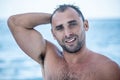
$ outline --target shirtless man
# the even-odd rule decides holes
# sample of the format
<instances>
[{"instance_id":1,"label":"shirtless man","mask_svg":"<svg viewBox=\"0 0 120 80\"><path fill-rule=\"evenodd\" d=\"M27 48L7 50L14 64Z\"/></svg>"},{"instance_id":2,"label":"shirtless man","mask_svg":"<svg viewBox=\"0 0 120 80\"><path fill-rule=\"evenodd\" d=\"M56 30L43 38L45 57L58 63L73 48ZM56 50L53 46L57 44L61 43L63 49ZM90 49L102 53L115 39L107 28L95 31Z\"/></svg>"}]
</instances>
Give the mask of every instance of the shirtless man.
<instances>
[{"instance_id":1,"label":"shirtless man","mask_svg":"<svg viewBox=\"0 0 120 80\"><path fill-rule=\"evenodd\" d=\"M42 65L42 71L44 80L120 80L120 70L119 66L108 58L104 56L94 52L90 50L86 47L86 38L85 33L89 28L88 21L84 19L84 18L81 12L76 6L70 5L62 5L56 9L52 15L47 13L30 13L20 14L12 16L8 19L8 24L11 31L16 41L22 50L29 56L40 64ZM34 29L37 25L48 24L51 23L52 28L51 29L54 38L58 41L59 45L61 45L63 51L61 51L52 43L44 39L40 33Z\"/></svg>"}]
</instances>

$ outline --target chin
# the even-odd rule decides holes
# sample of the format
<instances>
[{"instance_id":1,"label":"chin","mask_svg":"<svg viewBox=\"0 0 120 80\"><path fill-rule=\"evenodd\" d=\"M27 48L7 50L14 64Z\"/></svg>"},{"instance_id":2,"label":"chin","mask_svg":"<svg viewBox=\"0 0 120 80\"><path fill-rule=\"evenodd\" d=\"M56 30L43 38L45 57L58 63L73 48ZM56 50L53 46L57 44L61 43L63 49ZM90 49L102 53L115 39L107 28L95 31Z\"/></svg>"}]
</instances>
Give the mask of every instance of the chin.
<instances>
[{"instance_id":1,"label":"chin","mask_svg":"<svg viewBox=\"0 0 120 80\"><path fill-rule=\"evenodd\" d=\"M65 51L72 54L79 52L82 47L78 46L80 47L77 47L73 49L65 47L62 47L64 51Z\"/></svg>"}]
</instances>

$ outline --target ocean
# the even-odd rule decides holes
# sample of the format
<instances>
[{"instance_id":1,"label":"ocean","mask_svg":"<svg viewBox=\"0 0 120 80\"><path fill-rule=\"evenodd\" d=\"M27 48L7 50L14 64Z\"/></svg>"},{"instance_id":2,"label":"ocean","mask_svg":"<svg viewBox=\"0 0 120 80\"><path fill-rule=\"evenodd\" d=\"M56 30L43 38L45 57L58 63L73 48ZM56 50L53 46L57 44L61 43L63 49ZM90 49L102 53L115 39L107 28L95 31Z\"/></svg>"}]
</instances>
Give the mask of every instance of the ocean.
<instances>
[{"instance_id":1,"label":"ocean","mask_svg":"<svg viewBox=\"0 0 120 80\"><path fill-rule=\"evenodd\" d=\"M19 48L14 39L11 33L8 28L7 23L7 19L0 19L0 80L42 80L41 66L36 62L29 57ZM86 33L86 43L88 48L99 53L104 55L108 57L114 61L118 64L120 65L120 19L90 19L89 22L89 29ZM50 25L42 25L35 28L36 29L41 32L45 39L49 40L52 42L54 42L61 50L61 48L53 38L51 33L50 30Z\"/></svg>"}]
</instances>

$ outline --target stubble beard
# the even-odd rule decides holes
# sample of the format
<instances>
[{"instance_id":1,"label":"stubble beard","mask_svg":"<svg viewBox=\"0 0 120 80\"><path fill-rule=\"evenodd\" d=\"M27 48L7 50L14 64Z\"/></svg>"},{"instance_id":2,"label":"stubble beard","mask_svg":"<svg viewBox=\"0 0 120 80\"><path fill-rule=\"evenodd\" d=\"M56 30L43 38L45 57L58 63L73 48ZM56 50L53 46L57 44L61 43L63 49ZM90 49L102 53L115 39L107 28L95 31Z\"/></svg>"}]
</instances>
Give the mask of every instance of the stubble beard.
<instances>
[{"instance_id":1,"label":"stubble beard","mask_svg":"<svg viewBox=\"0 0 120 80\"><path fill-rule=\"evenodd\" d=\"M60 45L63 49L65 51L72 54L76 53L81 50L81 49L85 43L85 34L83 33L84 34L80 36L83 37L81 41L78 35L73 35L76 36L76 41L77 39L76 44L75 42L73 46L69 46L65 45L64 40L61 42L64 44L62 44L59 42Z\"/></svg>"}]
</instances>

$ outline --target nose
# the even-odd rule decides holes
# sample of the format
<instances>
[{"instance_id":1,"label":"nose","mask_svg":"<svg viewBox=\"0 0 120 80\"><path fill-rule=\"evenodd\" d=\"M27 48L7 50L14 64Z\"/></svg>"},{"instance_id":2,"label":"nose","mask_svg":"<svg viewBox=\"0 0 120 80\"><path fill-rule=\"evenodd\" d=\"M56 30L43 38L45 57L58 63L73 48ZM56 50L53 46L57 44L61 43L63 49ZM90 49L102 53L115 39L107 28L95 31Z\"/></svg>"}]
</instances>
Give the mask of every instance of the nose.
<instances>
[{"instance_id":1,"label":"nose","mask_svg":"<svg viewBox=\"0 0 120 80\"><path fill-rule=\"evenodd\" d=\"M70 36L72 33L72 31L68 28L67 27L64 31L65 37L70 37Z\"/></svg>"}]
</instances>

